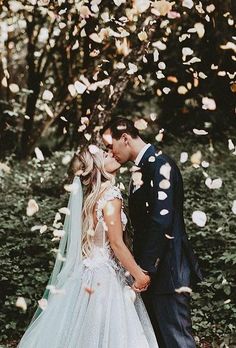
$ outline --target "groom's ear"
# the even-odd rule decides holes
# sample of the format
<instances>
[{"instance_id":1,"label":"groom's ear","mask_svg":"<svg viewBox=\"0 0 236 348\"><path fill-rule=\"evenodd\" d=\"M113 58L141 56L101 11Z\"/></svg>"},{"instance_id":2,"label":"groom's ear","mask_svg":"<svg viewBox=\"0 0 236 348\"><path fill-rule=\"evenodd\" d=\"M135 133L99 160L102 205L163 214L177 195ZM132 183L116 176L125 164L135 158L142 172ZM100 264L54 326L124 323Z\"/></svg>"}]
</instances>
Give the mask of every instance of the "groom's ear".
<instances>
[{"instance_id":1,"label":"groom's ear","mask_svg":"<svg viewBox=\"0 0 236 348\"><path fill-rule=\"evenodd\" d=\"M126 133L123 133L121 137L123 141L125 144L126 145L128 145L129 141L129 139L130 135Z\"/></svg>"}]
</instances>

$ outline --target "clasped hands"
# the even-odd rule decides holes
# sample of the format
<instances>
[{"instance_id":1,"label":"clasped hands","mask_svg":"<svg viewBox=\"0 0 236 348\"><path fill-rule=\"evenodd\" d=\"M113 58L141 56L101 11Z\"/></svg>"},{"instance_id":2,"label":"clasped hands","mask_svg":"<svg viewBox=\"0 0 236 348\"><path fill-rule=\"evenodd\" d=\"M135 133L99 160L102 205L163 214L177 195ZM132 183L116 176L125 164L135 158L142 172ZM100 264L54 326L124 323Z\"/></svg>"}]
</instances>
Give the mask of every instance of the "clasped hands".
<instances>
[{"instance_id":1,"label":"clasped hands","mask_svg":"<svg viewBox=\"0 0 236 348\"><path fill-rule=\"evenodd\" d=\"M142 270L142 272L139 278L135 279L135 280L131 287L136 292L142 292L146 291L150 284L151 280L150 276L147 274L143 272L146 272Z\"/></svg>"}]
</instances>

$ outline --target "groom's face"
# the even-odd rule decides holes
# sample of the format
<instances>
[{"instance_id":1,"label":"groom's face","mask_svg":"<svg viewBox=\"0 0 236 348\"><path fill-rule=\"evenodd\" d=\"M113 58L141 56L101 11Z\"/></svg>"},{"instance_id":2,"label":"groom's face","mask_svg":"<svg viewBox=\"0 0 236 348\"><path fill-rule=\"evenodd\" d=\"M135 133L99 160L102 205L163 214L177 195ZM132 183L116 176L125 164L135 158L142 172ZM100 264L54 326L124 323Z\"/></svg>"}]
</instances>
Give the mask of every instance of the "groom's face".
<instances>
[{"instance_id":1,"label":"groom's face","mask_svg":"<svg viewBox=\"0 0 236 348\"><path fill-rule=\"evenodd\" d=\"M117 139L113 138L110 129L109 129L104 132L104 133L102 137L105 145L109 153L111 153L117 161L121 164L123 164L130 160L130 152L125 140L125 137L122 135L120 139Z\"/></svg>"}]
</instances>

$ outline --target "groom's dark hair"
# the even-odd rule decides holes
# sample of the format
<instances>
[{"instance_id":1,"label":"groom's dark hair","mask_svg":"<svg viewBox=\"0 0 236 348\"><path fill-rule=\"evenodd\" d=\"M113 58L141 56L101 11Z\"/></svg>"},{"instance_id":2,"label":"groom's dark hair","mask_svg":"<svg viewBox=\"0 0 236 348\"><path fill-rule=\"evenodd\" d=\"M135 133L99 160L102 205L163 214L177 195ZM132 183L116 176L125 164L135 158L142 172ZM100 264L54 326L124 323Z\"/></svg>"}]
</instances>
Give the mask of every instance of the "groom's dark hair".
<instances>
[{"instance_id":1,"label":"groom's dark hair","mask_svg":"<svg viewBox=\"0 0 236 348\"><path fill-rule=\"evenodd\" d=\"M105 132L106 130L110 129L112 136L114 139L119 140L121 137L123 133L125 133L129 134L132 138L136 138L140 136L138 129L135 127L134 122L125 118L120 117L116 117L105 124L103 128L101 129L100 133L101 137Z\"/></svg>"}]
</instances>

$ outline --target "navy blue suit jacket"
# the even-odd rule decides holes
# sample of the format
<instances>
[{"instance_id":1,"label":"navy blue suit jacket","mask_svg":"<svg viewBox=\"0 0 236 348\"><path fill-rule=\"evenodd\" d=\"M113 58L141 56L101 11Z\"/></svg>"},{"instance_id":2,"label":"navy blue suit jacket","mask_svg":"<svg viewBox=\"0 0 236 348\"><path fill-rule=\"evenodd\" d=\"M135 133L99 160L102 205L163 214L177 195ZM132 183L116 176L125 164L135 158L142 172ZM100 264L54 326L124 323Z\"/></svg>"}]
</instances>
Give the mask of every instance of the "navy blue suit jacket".
<instances>
[{"instance_id":1,"label":"navy blue suit jacket","mask_svg":"<svg viewBox=\"0 0 236 348\"><path fill-rule=\"evenodd\" d=\"M139 164L143 183L136 191L132 182L130 189L129 202L129 212L134 231L133 248L134 256L138 264L144 269L150 272L152 280L151 284L151 288L154 292L161 293L173 293L182 286L191 286L202 279L201 272L198 263L186 234L183 213L183 200L184 198L182 176L175 162L169 156L162 154L157 154L155 147L151 145L144 154Z\"/></svg>"}]
</instances>

